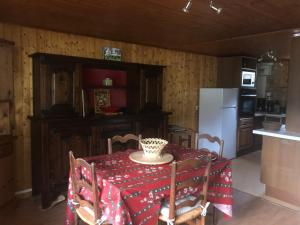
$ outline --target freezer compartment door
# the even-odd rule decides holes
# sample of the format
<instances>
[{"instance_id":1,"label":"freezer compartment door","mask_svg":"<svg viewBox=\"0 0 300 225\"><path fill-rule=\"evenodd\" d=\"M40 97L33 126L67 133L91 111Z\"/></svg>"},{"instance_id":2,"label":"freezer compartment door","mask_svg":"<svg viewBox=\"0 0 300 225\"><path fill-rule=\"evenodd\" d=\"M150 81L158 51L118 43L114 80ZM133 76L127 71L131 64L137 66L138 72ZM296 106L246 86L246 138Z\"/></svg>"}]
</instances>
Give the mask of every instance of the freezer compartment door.
<instances>
[{"instance_id":1,"label":"freezer compartment door","mask_svg":"<svg viewBox=\"0 0 300 225\"><path fill-rule=\"evenodd\" d=\"M238 105L238 88L226 88L228 89L223 89L223 108L237 107Z\"/></svg>"}]
</instances>

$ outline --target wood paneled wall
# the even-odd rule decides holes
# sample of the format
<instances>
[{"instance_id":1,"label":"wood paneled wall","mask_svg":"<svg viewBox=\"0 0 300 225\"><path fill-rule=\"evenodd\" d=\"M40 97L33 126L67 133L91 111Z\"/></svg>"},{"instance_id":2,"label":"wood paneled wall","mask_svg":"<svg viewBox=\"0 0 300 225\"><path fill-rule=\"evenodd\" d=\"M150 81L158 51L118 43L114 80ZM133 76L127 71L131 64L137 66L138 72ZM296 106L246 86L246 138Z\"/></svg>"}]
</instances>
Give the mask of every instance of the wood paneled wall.
<instances>
[{"instance_id":1,"label":"wood paneled wall","mask_svg":"<svg viewBox=\"0 0 300 225\"><path fill-rule=\"evenodd\" d=\"M198 102L198 92L200 87L215 87L217 76L217 62L216 58L207 56L152 47L126 43L75 35L25 27L11 24L0 23L0 38L15 42L14 70L15 114L16 125L15 132L17 136L16 147L16 189L21 190L31 187L31 162L30 123L27 116L32 115L32 63L31 58L27 56L35 52L51 53L94 58L102 58L102 47L107 46L116 47L122 49L122 60L129 62L164 65L166 66L163 89L163 110L174 112L170 117L170 123L195 129L197 125L197 113L196 109Z\"/></svg>"}]
</instances>

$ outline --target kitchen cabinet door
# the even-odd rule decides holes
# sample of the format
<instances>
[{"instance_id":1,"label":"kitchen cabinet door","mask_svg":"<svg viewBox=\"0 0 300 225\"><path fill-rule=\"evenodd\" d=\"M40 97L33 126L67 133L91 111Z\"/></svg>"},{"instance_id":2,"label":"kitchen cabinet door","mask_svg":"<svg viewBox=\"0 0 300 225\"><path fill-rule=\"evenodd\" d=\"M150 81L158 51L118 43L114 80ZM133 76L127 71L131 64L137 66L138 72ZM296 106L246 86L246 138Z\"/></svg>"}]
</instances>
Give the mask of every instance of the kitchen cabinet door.
<instances>
[{"instance_id":1,"label":"kitchen cabinet door","mask_svg":"<svg viewBox=\"0 0 300 225\"><path fill-rule=\"evenodd\" d=\"M250 127L241 127L239 130L239 150L245 149L247 148L251 148L253 144L253 135L252 130L253 132L253 128L252 126Z\"/></svg>"}]
</instances>

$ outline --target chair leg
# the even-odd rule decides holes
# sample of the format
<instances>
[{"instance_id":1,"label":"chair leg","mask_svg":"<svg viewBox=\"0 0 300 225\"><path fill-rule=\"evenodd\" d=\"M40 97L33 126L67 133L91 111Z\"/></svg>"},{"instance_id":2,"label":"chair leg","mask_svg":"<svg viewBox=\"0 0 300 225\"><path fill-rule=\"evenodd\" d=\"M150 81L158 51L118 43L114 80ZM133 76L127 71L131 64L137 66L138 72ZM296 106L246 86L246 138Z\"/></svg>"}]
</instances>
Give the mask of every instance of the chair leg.
<instances>
[{"instance_id":1,"label":"chair leg","mask_svg":"<svg viewBox=\"0 0 300 225\"><path fill-rule=\"evenodd\" d=\"M205 216L201 216L199 225L205 225Z\"/></svg>"},{"instance_id":2,"label":"chair leg","mask_svg":"<svg viewBox=\"0 0 300 225\"><path fill-rule=\"evenodd\" d=\"M77 214L75 211L74 216L74 223L75 225L79 225L79 219Z\"/></svg>"},{"instance_id":3,"label":"chair leg","mask_svg":"<svg viewBox=\"0 0 300 225\"><path fill-rule=\"evenodd\" d=\"M217 211L215 207L213 207L213 213L212 218L213 216L212 221L213 219L213 225L217 224L216 223L216 221L217 217L216 219L217 215Z\"/></svg>"}]
</instances>

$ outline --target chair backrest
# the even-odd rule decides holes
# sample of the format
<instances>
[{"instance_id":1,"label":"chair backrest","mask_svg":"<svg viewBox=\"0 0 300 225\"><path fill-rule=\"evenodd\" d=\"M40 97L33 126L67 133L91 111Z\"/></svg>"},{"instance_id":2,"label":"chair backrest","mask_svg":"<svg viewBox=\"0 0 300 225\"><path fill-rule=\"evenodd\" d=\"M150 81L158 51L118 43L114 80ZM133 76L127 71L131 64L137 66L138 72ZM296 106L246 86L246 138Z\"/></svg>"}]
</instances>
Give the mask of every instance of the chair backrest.
<instances>
[{"instance_id":1,"label":"chair backrest","mask_svg":"<svg viewBox=\"0 0 300 225\"><path fill-rule=\"evenodd\" d=\"M175 128L169 130L169 143L177 144L188 148L192 148L193 140L193 139L195 135L195 131L191 130L193 129L179 127L175 127Z\"/></svg>"},{"instance_id":2,"label":"chair backrest","mask_svg":"<svg viewBox=\"0 0 300 225\"><path fill-rule=\"evenodd\" d=\"M201 139L204 140L208 141L208 142L217 144L217 148L216 150L219 156L222 157L223 157L223 155L224 141L222 140L218 137L209 135L209 134L204 133L200 134L196 133L195 142L195 147L197 148L199 147L199 143ZM211 151L213 150L211 149L205 148L206 150Z\"/></svg>"},{"instance_id":3,"label":"chair backrest","mask_svg":"<svg viewBox=\"0 0 300 225\"><path fill-rule=\"evenodd\" d=\"M179 144L180 146L184 146L185 145L185 141L188 148L191 148L192 140L192 136L191 135L187 135L187 138L185 138L181 136L179 136Z\"/></svg>"},{"instance_id":4,"label":"chair backrest","mask_svg":"<svg viewBox=\"0 0 300 225\"><path fill-rule=\"evenodd\" d=\"M170 202L169 219L175 219L176 211L181 208L189 206L191 207L196 205L201 200L201 205L205 205L207 201L207 194L209 179L209 175L211 167L211 152L207 156L200 159L188 159L183 161L177 162L174 161L171 165L171 174L170 197ZM182 171L188 169L199 169L200 167L205 169L203 176L197 178L193 177L189 179L179 183L176 179L178 174ZM197 194L199 195L192 195L196 198L185 198L185 200L180 203L176 205L175 203L178 192L183 192L184 188L191 188L189 187L202 189L203 190Z\"/></svg>"},{"instance_id":5,"label":"chair backrest","mask_svg":"<svg viewBox=\"0 0 300 225\"><path fill-rule=\"evenodd\" d=\"M97 219L101 218L102 211L99 205L99 194L100 190L98 189L95 166L93 162L90 164L83 159L79 158L75 159L72 151L69 152L70 167L70 171L72 186L73 196L73 200L77 203L73 206L77 208L82 207L88 207L90 211L94 211L94 217L93 219L96 225ZM80 192L83 187L85 190L89 190L92 195L89 201L85 200L81 197ZM82 174L83 168L86 168L86 172L87 170L91 176L91 180L87 180Z\"/></svg>"},{"instance_id":6,"label":"chair backrest","mask_svg":"<svg viewBox=\"0 0 300 225\"><path fill-rule=\"evenodd\" d=\"M123 136L118 135L111 137L113 138L108 138L108 154L112 154L113 150L113 143L119 142L119 143L123 144L127 143L132 140L137 141L138 143L138 149L141 150L142 148L140 142L141 138L142 140L142 136L140 133L138 136L133 134L127 134Z\"/></svg>"}]
</instances>

